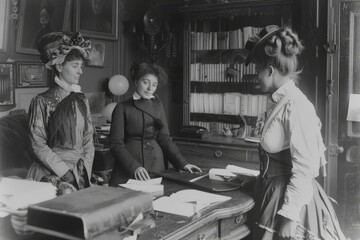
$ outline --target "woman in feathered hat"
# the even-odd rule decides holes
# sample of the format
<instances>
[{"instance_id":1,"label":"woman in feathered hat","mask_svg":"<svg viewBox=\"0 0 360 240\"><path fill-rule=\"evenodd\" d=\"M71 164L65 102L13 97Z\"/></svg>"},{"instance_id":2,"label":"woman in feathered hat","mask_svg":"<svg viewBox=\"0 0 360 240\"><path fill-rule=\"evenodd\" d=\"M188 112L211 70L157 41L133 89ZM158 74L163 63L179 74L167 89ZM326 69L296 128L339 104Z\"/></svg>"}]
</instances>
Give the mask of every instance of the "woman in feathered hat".
<instances>
[{"instance_id":1,"label":"woman in feathered hat","mask_svg":"<svg viewBox=\"0 0 360 240\"><path fill-rule=\"evenodd\" d=\"M46 91L33 98L29 110L29 123L32 136L32 143L34 151L40 160L33 163L28 173L28 177L37 181L50 181L54 184L61 182L66 182L71 184L77 189L81 189L89 186L94 155L93 134L93 129L90 114L89 104L79 85L80 76L83 72L83 67L84 63L89 57L91 45L89 40L83 38L80 33L58 32L55 32L44 35L40 40L38 46L41 59L47 68L51 70L55 73L55 84Z\"/></svg>"},{"instance_id":2,"label":"woman in feathered hat","mask_svg":"<svg viewBox=\"0 0 360 240\"><path fill-rule=\"evenodd\" d=\"M282 28L272 25L264 28L260 33L253 36L246 42L246 48L250 51L245 63L255 62L257 73L257 78L262 91L269 94L270 108L261 133L260 144L260 176L257 180L255 187L254 227L252 232L254 240L295 239L344 240L345 238L340 228L337 218L330 202L324 191L315 179L319 174L326 162L324 154L325 148L321 134L321 123L312 104L296 85L296 80L300 72L297 59L304 47L297 35L289 28Z\"/></svg>"}]
</instances>

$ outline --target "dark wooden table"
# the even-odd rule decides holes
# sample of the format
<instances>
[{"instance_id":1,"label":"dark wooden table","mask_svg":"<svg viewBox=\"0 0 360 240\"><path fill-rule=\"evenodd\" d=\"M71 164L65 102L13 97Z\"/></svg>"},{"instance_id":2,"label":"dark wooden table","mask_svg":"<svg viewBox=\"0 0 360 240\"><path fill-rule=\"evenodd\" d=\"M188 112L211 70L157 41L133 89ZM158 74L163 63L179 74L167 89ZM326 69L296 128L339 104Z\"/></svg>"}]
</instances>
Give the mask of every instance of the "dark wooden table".
<instances>
[{"instance_id":1,"label":"dark wooden table","mask_svg":"<svg viewBox=\"0 0 360 240\"><path fill-rule=\"evenodd\" d=\"M160 212L155 212L154 217L156 226L147 230L138 236L137 240L158 240L162 239L170 240L189 239L204 240L215 239L219 240L242 239L247 236L250 232L249 228L246 224L248 218L247 213L254 206L254 202L250 195L240 188L236 190L225 192L217 192L216 194L231 196L231 200L208 207L202 210L197 214L191 217L186 217ZM56 239L60 239L54 237L38 233L28 236L20 236L14 233L10 221L9 217L0 219L0 239L14 240L25 239L29 240ZM163 179L164 188L164 195L168 196L177 191L192 188L169 180ZM121 239L125 236L116 232L112 232L100 236L96 239Z\"/></svg>"}]
</instances>

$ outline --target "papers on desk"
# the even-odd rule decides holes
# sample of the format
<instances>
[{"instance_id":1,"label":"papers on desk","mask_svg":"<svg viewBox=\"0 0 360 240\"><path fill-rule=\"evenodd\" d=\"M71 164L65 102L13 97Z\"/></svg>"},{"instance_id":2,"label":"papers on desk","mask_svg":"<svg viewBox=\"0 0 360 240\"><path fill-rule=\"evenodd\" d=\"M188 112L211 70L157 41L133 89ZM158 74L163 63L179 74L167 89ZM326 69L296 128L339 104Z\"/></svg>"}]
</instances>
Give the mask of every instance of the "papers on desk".
<instances>
[{"instance_id":1,"label":"papers on desk","mask_svg":"<svg viewBox=\"0 0 360 240\"><path fill-rule=\"evenodd\" d=\"M40 182L21 179L8 178L0 178L0 217L4 217L12 213L21 213L21 210L26 209L29 205L34 204L48 200L56 197L56 187L49 183Z\"/></svg>"},{"instance_id":2,"label":"papers on desk","mask_svg":"<svg viewBox=\"0 0 360 240\"><path fill-rule=\"evenodd\" d=\"M209 178L214 180L223 181L227 181L237 177L237 176L256 177L258 176L260 172L258 170L254 170L237 166L233 165L227 165L225 169L219 168L213 168L209 170Z\"/></svg>"},{"instance_id":3,"label":"papers on desk","mask_svg":"<svg viewBox=\"0 0 360 240\"><path fill-rule=\"evenodd\" d=\"M258 170L254 170L234 165L227 165L226 169L235 174L240 174L250 176L257 177L260 173L260 171Z\"/></svg>"},{"instance_id":4,"label":"papers on desk","mask_svg":"<svg viewBox=\"0 0 360 240\"><path fill-rule=\"evenodd\" d=\"M161 183L162 179L161 177L157 178L154 178L146 181L142 181L131 179L129 179L127 183L123 184L119 184L120 187L126 188L138 191L149 193L154 197L156 197L163 196L164 192L164 187Z\"/></svg>"},{"instance_id":5,"label":"papers on desk","mask_svg":"<svg viewBox=\"0 0 360 240\"><path fill-rule=\"evenodd\" d=\"M206 207L210 206L214 204L226 201L231 199L231 197L222 195L214 194L192 189L185 189L187 190L182 190L175 193L169 196L166 196L156 199L153 203L154 210L174 214L189 217L193 215Z\"/></svg>"}]
</instances>

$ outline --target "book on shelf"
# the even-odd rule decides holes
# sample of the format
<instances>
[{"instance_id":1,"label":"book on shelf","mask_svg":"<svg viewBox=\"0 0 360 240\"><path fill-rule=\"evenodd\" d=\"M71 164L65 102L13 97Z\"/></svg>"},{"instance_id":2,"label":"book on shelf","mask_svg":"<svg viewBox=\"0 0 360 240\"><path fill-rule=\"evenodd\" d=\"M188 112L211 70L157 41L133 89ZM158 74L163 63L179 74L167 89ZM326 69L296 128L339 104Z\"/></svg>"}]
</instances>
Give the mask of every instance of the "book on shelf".
<instances>
[{"instance_id":1,"label":"book on shelf","mask_svg":"<svg viewBox=\"0 0 360 240\"><path fill-rule=\"evenodd\" d=\"M212 205L226 201L231 199L231 197L218 194L215 194L193 189L186 189L177 192L168 196L164 196L157 199L153 202L154 210L183 216L190 217L197 213L203 209Z\"/></svg>"},{"instance_id":2,"label":"book on shelf","mask_svg":"<svg viewBox=\"0 0 360 240\"><path fill-rule=\"evenodd\" d=\"M110 131L111 125L112 124L105 124L103 125L95 126L95 129L98 131Z\"/></svg>"},{"instance_id":3,"label":"book on shelf","mask_svg":"<svg viewBox=\"0 0 360 240\"><path fill-rule=\"evenodd\" d=\"M235 49L244 48L246 42L249 37L254 35L254 34L259 32L263 28L259 28L248 26L241 28L227 31L211 32L191 32L191 50L204 50L231 49Z\"/></svg>"}]
</instances>

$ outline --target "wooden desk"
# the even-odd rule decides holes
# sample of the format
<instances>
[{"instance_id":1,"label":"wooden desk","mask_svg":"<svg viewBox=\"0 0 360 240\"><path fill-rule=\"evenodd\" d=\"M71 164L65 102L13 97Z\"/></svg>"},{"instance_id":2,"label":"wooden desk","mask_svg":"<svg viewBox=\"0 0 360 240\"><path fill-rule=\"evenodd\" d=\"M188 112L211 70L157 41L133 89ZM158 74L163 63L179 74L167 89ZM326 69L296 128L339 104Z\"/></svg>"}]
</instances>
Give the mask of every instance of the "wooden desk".
<instances>
[{"instance_id":1,"label":"wooden desk","mask_svg":"<svg viewBox=\"0 0 360 240\"><path fill-rule=\"evenodd\" d=\"M254 205L254 201L248 194L241 190L236 190L228 192L220 192L221 195L231 196L232 199L223 203L207 208L201 211L195 216L189 218L181 216L159 212L155 220L156 224L155 228L150 229L143 233L138 238L138 240L163 239L169 240L190 239L198 240L221 239L242 239L250 233L249 227L245 224L247 220L247 213ZM189 188L188 186L184 186L167 180L163 180L165 188L164 195L170 195L170 194L183 189Z\"/></svg>"},{"instance_id":2,"label":"wooden desk","mask_svg":"<svg viewBox=\"0 0 360 240\"><path fill-rule=\"evenodd\" d=\"M217 193L222 195L231 196L231 200L204 209L195 216L189 218L160 212L154 214L156 226L142 233L137 240L176 240L183 239L205 240L215 239L228 240L243 239L251 232L246 224L247 218L247 213L254 205L253 199L243 191L239 190L233 190L235 191ZM0 239L15 240L22 239L35 240L60 239L54 237L37 233L27 237L23 237L16 235L12 229L9 218L0 219ZM163 179L163 183L165 187L164 195L169 195L180 190L189 188L189 187L167 180ZM98 239L122 239L124 236L116 232L100 235Z\"/></svg>"}]
</instances>

